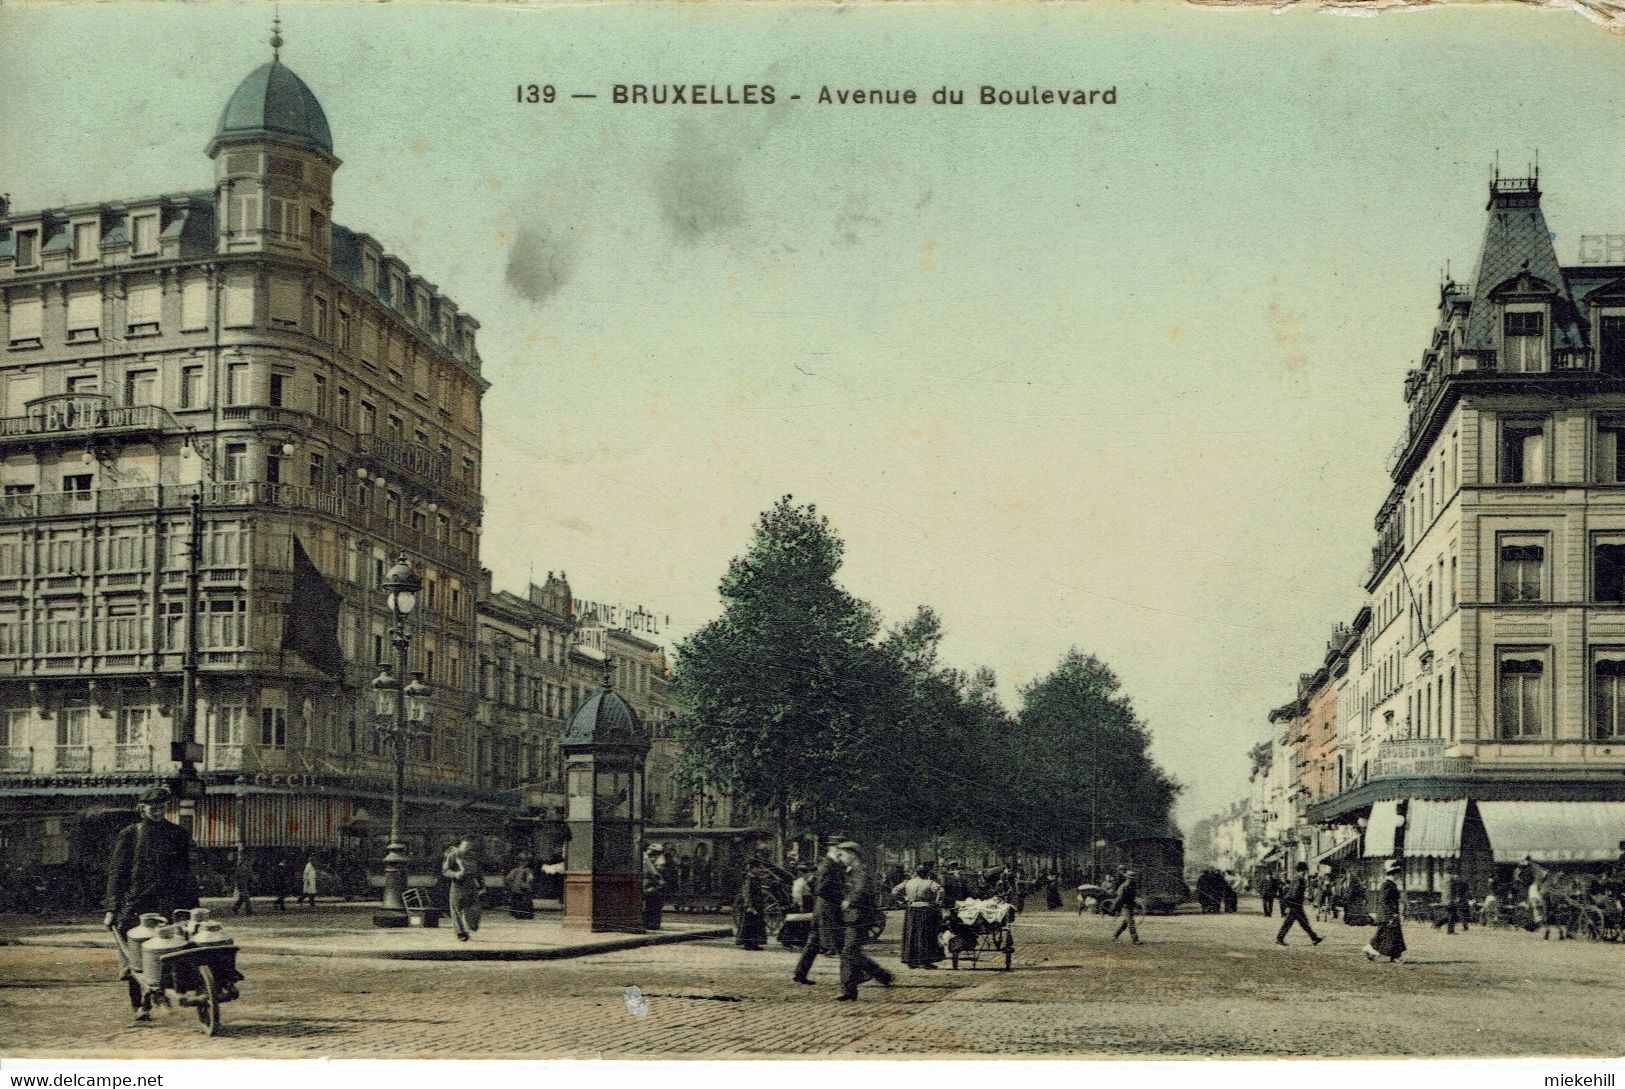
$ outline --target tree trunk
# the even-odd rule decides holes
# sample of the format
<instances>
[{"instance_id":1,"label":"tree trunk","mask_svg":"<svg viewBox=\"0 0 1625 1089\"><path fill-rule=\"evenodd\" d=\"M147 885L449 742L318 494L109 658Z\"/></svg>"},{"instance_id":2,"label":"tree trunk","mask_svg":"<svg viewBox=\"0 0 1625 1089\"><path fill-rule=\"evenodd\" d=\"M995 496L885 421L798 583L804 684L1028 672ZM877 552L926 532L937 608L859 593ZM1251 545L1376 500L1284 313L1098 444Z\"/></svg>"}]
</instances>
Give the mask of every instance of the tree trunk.
<instances>
[{"instance_id":1,"label":"tree trunk","mask_svg":"<svg viewBox=\"0 0 1625 1089\"><path fill-rule=\"evenodd\" d=\"M788 840L790 813L789 801L780 799L777 808L777 821L775 851L776 849L776 863L781 867L786 864L786 855Z\"/></svg>"}]
</instances>

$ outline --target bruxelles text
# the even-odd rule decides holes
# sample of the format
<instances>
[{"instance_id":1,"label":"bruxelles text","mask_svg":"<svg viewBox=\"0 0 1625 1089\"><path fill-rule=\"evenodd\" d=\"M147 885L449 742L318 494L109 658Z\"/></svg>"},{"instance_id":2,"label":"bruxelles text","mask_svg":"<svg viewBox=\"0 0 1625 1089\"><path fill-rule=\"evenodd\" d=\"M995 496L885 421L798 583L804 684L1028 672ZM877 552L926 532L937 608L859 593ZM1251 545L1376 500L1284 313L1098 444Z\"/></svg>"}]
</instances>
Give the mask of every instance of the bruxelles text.
<instances>
[{"instance_id":1,"label":"bruxelles text","mask_svg":"<svg viewBox=\"0 0 1625 1089\"><path fill-rule=\"evenodd\" d=\"M773 85L649 84L614 84L611 97L613 103L632 105L771 105L778 101L779 91ZM1066 105L1116 105L1118 89L1114 86L1102 89L1061 89L1036 87L1009 88L982 84L970 101L986 106ZM847 88L822 85L815 99L820 105L915 105L928 102L934 105L963 105L967 101L967 91L943 86L925 94L913 88ZM802 96L789 95L793 101Z\"/></svg>"}]
</instances>

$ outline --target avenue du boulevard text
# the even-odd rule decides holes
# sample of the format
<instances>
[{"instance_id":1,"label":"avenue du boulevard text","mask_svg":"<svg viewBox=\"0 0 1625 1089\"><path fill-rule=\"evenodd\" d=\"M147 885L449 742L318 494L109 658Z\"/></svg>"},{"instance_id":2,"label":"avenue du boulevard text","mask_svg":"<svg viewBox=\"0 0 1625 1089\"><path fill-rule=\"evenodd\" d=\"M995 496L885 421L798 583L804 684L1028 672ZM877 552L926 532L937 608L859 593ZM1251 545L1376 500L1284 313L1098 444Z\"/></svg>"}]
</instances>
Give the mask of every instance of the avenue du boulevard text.
<instances>
[{"instance_id":1,"label":"avenue du boulevard text","mask_svg":"<svg viewBox=\"0 0 1625 1089\"><path fill-rule=\"evenodd\" d=\"M1115 106L1119 98L1116 85L1101 88L980 85L972 89L941 86L934 89L822 86L816 93L803 95L767 84L630 83L612 85L608 99L614 105L683 106L768 106L788 101L810 101L820 105L847 106L981 105L986 106ZM590 99L605 97L595 93L569 92L553 84L523 83L516 85L517 104L549 104L565 98Z\"/></svg>"}]
</instances>

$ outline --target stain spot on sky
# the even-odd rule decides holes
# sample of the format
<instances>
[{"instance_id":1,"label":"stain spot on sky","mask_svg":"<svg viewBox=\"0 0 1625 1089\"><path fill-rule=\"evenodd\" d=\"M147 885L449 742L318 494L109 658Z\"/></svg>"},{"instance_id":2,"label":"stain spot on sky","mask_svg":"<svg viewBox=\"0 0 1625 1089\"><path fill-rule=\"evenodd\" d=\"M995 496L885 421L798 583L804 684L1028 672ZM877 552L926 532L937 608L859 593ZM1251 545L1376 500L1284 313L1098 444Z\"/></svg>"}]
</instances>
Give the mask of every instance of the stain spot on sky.
<instances>
[{"instance_id":1,"label":"stain spot on sky","mask_svg":"<svg viewBox=\"0 0 1625 1089\"><path fill-rule=\"evenodd\" d=\"M711 144L691 130L680 134L674 152L659 168L656 179L656 196L662 220L678 242L691 245L724 234L743 223L745 210L738 155L725 147Z\"/></svg>"},{"instance_id":2,"label":"stain spot on sky","mask_svg":"<svg viewBox=\"0 0 1625 1089\"><path fill-rule=\"evenodd\" d=\"M519 229L509 255L505 273L506 282L513 292L527 301L540 304L558 292L573 274L577 260L577 243L571 234L547 226L528 226Z\"/></svg>"}]
</instances>

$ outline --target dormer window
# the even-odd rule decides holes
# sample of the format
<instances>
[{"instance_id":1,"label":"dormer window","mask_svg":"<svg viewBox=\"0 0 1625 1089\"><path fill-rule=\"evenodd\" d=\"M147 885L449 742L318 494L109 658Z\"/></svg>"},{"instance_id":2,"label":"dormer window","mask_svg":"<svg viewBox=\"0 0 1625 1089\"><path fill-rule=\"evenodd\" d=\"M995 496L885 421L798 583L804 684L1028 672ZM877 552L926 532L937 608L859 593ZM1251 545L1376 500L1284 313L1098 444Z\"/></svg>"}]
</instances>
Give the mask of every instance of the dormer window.
<instances>
[{"instance_id":1,"label":"dormer window","mask_svg":"<svg viewBox=\"0 0 1625 1089\"><path fill-rule=\"evenodd\" d=\"M1617 376L1625 376L1625 314L1604 314L1599 317L1598 326L1598 356L1599 368L1602 373Z\"/></svg>"},{"instance_id":2,"label":"dormer window","mask_svg":"<svg viewBox=\"0 0 1625 1089\"><path fill-rule=\"evenodd\" d=\"M132 218L133 251L135 255L154 255L158 249L158 232L159 218L157 214L142 214Z\"/></svg>"},{"instance_id":3,"label":"dormer window","mask_svg":"<svg viewBox=\"0 0 1625 1089\"><path fill-rule=\"evenodd\" d=\"M38 263L38 257L39 249L38 245L39 233L37 229L19 230L16 234L15 260L17 268L22 269L35 267Z\"/></svg>"},{"instance_id":4,"label":"dormer window","mask_svg":"<svg viewBox=\"0 0 1625 1089\"><path fill-rule=\"evenodd\" d=\"M99 225L94 222L80 222L73 225L73 261L78 262L88 262L96 260L99 255Z\"/></svg>"},{"instance_id":5,"label":"dormer window","mask_svg":"<svg viewBox=\"0 0 1625 1089\"><path fill-rule=\"evenodd\" d=\"M1507 310L1503 316L1503 369L1516 372L1534 372L1547 370L1546 357L1545 315L1543 310Z\"/></svg>"}]
</instances>

